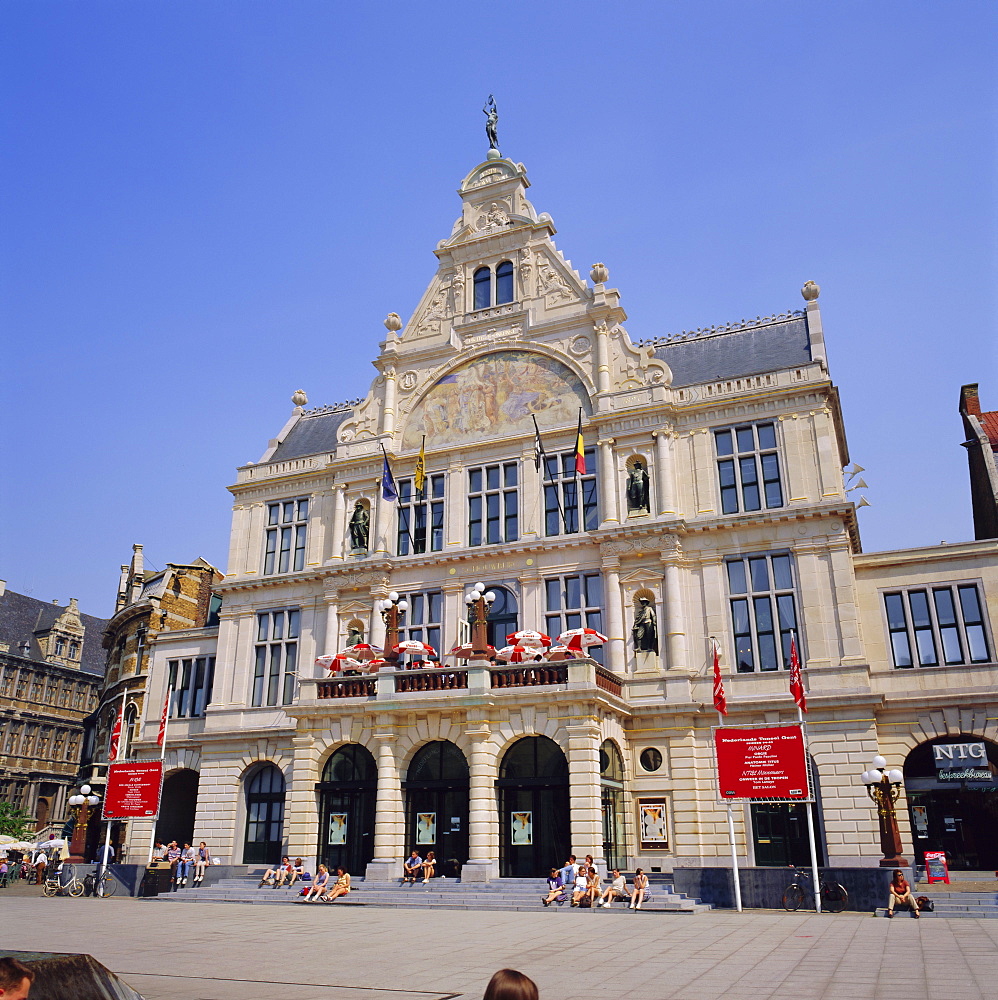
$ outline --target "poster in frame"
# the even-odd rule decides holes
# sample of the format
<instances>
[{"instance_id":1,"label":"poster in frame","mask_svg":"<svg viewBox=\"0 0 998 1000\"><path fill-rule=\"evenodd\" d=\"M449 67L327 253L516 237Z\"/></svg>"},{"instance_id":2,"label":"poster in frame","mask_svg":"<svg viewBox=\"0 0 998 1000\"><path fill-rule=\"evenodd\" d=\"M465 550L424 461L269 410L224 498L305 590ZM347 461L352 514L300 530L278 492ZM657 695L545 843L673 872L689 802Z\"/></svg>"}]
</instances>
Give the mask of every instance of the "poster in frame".
<instances>
[{"instance_id":1,"label":"poster in frame","mask_svg":"<svg viewBox=\"0 0 998 1000\"><path fill-rule=\"evenodd\" d=\"M663 798L637 800L639 837L642 850L653 851L669 850L667 815L667 803Z\"/></svg>"}]
</instances>

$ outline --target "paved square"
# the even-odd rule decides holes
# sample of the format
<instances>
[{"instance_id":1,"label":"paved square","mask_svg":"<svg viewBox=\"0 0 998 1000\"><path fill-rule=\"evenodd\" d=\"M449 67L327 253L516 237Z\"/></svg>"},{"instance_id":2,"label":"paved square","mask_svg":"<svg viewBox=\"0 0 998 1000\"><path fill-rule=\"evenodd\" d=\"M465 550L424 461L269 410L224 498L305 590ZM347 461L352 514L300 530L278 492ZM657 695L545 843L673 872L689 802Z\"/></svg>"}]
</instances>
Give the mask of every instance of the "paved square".
<instances>
[{"instance_id":1,"label":"paved square","mask_svg":"<svg viewBox=\"0 0 998 1000\"><path fill-rule=\"evenodd\" d=\"M453 997L481 998L490 975L504 965L522 970L538 983L542 1000L716 1000L788 1000L993 1000L998 997L998 919L881 919L859 914L821 915L722 911L694 917L607 911L470 912L200 903L186 904L126 899L57 899L5 897L0 947L90 953L150 1000L266 1000L442 1000Z\"/></svg>"}]
</instances>

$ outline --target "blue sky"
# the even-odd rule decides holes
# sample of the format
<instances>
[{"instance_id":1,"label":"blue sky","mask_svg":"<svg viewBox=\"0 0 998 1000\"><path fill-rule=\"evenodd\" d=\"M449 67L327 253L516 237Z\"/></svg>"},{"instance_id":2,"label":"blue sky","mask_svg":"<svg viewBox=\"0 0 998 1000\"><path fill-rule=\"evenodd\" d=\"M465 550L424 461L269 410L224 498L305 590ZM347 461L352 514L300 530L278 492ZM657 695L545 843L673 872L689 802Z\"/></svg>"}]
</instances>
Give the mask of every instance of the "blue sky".
<instances>
[{"instance_id":1,"label":"blue sky","mask_svg":"<svg viewBox=\"0 0 998 1000\"><path fill-rule=\"evenodd\" d=\"M115 2L8 0L0 8L0 269L0 318L4 340L1 575L12 589L44 599L77 597L88 614L110 614L119 567L139 540L152 567L202 556L225 568L234 468L259 456L290 414L289 396L301 386L315 406L366 394L388 310L408 317L435 269L432 249L458 216L457 184L486 153L481 105L495 93L503 153L528 166L534 204L556 220L558 246L583 274L596 259L607 263L634 340L801 307L800 285L818 281L832 376L841 391L851 457L865 467L871 506L859 512L866 551L972 538L966 459L957 409L960 384L979 381L985 409L998 409L996 313L998 7L990 2L929 3L645 2L508 5L154 0Z\"/></svg>"}]
</instances>

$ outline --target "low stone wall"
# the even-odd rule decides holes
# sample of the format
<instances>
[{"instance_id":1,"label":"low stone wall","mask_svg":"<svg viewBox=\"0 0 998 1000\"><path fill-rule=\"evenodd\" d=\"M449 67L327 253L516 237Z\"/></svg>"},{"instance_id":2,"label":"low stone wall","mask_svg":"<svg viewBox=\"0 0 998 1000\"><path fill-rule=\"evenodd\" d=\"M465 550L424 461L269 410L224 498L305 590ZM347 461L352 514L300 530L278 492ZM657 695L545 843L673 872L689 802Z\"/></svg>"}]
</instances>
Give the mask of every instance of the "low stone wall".
<instances>
[{"instance_id":1,"label":"low stone wall","mask_svg":"<svg viewBox=\"0 0 998 1000\"><path fill-rule=\"evenodd\" d=\"M849 910L863 912L886 906L889 885L893 869L864 867L820 868L820 876L843 884L849 895ZM676 868L673 873L675 890L719 908L731 908L735 907L732 871L726 868L705 867L701 868ZM743 908L782 908L783 892L792 880L790 870L785 868L747 867L739 870ZM913 885L914 875L912 868L905 868L905 877Z\"/></svg>"},{"instance_id":2,"label":"low stone wall","mask_svg":"<svg viewBox=\"0 0 998 1000\"><path fill-rule=\"evenodd\" d=\"M122 887L126 895L137 896L146 870L146 865L130 864L113 864L108 867L119 883L118 894L122 894ZM212 865L207 867L203 885L208 886L222 878L233 877L259 871L261 874L267 866L253 865ZM76 870L80 879L95 866L79 865ZM192 885L193 874L188 880L188 887Z\"/></svg>"}]
</instances>

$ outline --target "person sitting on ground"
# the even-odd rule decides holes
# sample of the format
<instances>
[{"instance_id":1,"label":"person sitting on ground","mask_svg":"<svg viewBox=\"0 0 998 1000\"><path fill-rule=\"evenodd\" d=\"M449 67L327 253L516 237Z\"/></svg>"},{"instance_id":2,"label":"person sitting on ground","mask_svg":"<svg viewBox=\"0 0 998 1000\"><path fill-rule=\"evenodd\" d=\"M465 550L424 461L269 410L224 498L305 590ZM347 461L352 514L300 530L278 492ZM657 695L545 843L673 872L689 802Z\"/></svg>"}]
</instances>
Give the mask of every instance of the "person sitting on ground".
<instances>
[{"instance_id":1,"label":"person sitting on ground","mask_svg":"<svg viewBox=\"0 0 998 1000\"><path fill-rule=\"evenodd\" d=\"M403 882L415 882L418 876L422 872L423 860L414 847L409 857L404 861L404 873Z\"/></svg>"},{"instance_id":2,"label":"person sitting on ground","mask_svg":"<svg viewBox=\"0 0 998 1000\"><path fill-rule=\"evenodd\" d=\"M564 884L558 869L552 868L547 881L548 887L548 891L547 895L541 897L542 904L547 908L552 902L564 900Z\"/></svg>"},{"instance_id":3,"label":"person sitting on ground","mask_svg":"<svg viewBox=\"0 0 998 1000\"><path fill-rule=\"evenodd\" d=\"M265 873L258 884L258 888L267 885L274 886L281 883L276 880L285 878L291 866L289 858L284 856L279 866L267 869Z\"/></svg>"},{"instance_id":4,"label":"person sitting on ground","mask_svg":"<svg viewBox=\"0 0 998 1000\"><path fill-rule=\"evenodd\" d=\"M634 909L640 909L648 886L648 877L643 872L643 868L637 868L632 884L633 888L631 895L631 902L629 908Z\"/></svg>"},{"instance_id":5,"label":"person sitting on ground","mask_svg":"<svg viewBox=\"0 0 998 1000\"><path fill-rule=\"evenodd\" d=\"M431 850L428 853L422 864L423 880L423 884L427 884L430 878L434 877L436 861L435 856L435 852Z\"/></svg>"},{"instance_id":6,"label":"person sitting on ground","mask_svg":"<svg viewBox=\"0 0 998 1000\"><path fill-rule=\"evenodd\" d=\"M349 893L351 889L350 876L342 866L338 866L335 871L337 876L335 884L324 894L324 901L328 903L333 902L338 898Z\"/></svg>"},{"instance_id":7,"label":"person sitting on ground","mask_svg":"<svg viewBox=\"0 0 998 1000\"><path fill-rule=\"evenodd\" d=\"M620 873L619 869L613 869L611 882L603 893L598 905L602 907L608 907L617 899L623 899L628 897L625 877Z\"/></svg>"},{"instance_id":8,"label":"person sitting on ground","mask_svg":"<svg viewBox=\"0 0 998 1000\"><path fill-rule=\"evenodd\" d=\"M901 869L895 869L889 888L889 901L886 916L891 919L894 915L894 907L898 904L904 904L909 906L912 917L919 919L918 907L912 895L910 886Z\"/></svg>"},{"instance_id":9,"label":"person sitting on ground","mask_svg":"<svg viewBox=\"0 0 998 1000\"><path fill-rule=\"evenodd\" d=\"M299 880L304 873L304 866L301 858L296 858L294 863L290 870L282 872L284 878L278 881L278 885L292 887L297 880Z\"/></svg>"},{"instance_id":10,"label":"person sitting on ground","mask_svg":"<svg viewBox=\"0 0 998 1000\"><path fill-rule=\"evenodd\" d=\"M304 902L311 902L324 895L328 884L329 874L327 867L320 863L317 871L316 878L306 892L304 898Z\"/></svg>"},{"instance_id":11,"label":"person sitting on ground","mask_svg":"<svg viewBox=\"0 0 998 1000\"><path fill-rule=\"evenodd\" d=\"M507 969L502 969L493 975L486 989L483 1000L539 1000L538 988L534 982L523 974L515 970Z\"/></svg>"}]
</instances>

